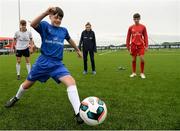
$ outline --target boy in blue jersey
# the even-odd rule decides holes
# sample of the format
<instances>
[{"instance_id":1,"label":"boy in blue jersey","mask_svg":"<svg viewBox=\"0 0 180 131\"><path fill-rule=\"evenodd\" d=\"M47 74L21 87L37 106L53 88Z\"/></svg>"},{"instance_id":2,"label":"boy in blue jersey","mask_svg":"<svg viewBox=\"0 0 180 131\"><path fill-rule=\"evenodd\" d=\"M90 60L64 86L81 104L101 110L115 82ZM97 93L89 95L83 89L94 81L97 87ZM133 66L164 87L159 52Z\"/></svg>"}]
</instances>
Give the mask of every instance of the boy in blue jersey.
<instances>
[{"instance_id":1,"label":"boy in blue jersey","mask_svg":"<svg viewBox=\"0 0 180 131\"><path fill-rule=\"evenodd\" d=\"M81 51L78 49L75 43L71 38L66 28L62 27L60 27L61 22L64 15L63 10L58 7L50 7L44 12L39 16L32 21L31 26L40 34L42 42L41 49L41 54L36 61L31 70L26 80L21 84L17 93L15 97L11 98L5 105L6 108L11 107L19 100L26 90L30 88L37 80L41 82L46 82L50 77L54 79L57 83L61 82L66 85L68 97L72 105L75 112L77 123L81 124L83 121L79 115L80 100L79 97L75 81L73 77L72 77L67 69L62 62L63 56L63 52L64 42L65 38L71 46L76 50L78 57L82 57ZM49 15L49 16L51 23L50 25L47 21L42 21L42 19Z\"/></svg>"}]
</instances>

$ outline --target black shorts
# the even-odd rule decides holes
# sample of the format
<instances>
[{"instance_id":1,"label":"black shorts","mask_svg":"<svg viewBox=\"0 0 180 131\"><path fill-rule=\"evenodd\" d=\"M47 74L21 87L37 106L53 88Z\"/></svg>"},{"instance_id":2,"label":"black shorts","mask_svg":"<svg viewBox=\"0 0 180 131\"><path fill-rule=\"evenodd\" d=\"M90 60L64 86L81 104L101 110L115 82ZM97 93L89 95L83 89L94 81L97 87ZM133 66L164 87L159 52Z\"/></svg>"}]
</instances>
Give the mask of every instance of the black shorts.
<instances>
[{"instance_id":1,"label":"black shorts","mask_svg":"<svg viewBox=\"0 0 180 131\"><path fill-rule=\"evenodd\" d=\"M28 57L30 56L29 48L22 50L16 50L16 56L19 57L23 57L21 56Z\"/></svg>"}]
</instances>

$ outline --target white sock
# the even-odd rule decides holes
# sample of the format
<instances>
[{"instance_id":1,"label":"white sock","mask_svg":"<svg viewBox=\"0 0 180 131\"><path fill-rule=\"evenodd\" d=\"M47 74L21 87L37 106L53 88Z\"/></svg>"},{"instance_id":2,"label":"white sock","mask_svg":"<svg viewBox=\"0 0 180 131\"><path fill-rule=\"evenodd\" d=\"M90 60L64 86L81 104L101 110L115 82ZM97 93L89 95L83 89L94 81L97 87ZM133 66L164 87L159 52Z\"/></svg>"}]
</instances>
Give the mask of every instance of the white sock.
<instances>
[{"instance_id":1,"label":"white sock","mask_svg":"<svg viewBox=\"0 0 180 131\"><path fill-rule=\"evenodd\" d=\"M26 67L28 72L28 75L31 69L31 64L30 63L26 63Z\"/></svg>"},{"instance_id":2,"label":"white sock","mask_svg":"<svg viewBox=\"0 0 180 131\"><path fill-rule=\"evenodd\" d=\"M18 91L16 95L17 99L20 99L22 95L23 95L26 90L27 89L24 89L22 84L21 84Z\"/></svg>"},{"instance_id":3,"label":"white sock","mask_svg":"<svg viewBox=\"0 0 180 131\"><path fill-rule=\"evenodd\" d=\"M16 67L17 75L20 75L20 64L18 63L17 62Z\"/></svg>"},{"instance_id":4,"label":"white sock","mask_svg":"<svg viewBox=\"0 0 180 131\"><path fill-rule=\"evenodd\" d=\"M77 89L76 85L71 85L73 86L69 86L67 89L68 97L72 105L76 115L79 113L80 101Z\"/></svg>"}]
</instances>

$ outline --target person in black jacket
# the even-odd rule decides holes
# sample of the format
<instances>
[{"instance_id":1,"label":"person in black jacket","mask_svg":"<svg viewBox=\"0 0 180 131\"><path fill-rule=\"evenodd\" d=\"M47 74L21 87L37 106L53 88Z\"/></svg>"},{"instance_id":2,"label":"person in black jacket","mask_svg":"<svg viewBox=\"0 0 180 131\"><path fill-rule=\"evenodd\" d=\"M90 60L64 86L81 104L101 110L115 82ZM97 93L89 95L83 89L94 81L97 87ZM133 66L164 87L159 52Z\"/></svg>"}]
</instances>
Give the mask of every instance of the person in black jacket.
<instances>
[{"instance_id":1,"label":"person in black jacket","mask_svg":"<svg viewBox=\"0 0 180 131\"><path fill-rule=\"evenodd\" d=\"M94 56L94 52L97 52L96 45L96 40L94 31L92 31L91 26L92 25L88 22L85 26L86 29L82 32L79 44L79 48L81 51L81 47L82 45L83 53L84 66L84 70L83 74L87 74L87 60L88 54L89 52L91 63L92 69L92 73L95 74L96 74L95 65Z\"/></svg>"}]
</instances>

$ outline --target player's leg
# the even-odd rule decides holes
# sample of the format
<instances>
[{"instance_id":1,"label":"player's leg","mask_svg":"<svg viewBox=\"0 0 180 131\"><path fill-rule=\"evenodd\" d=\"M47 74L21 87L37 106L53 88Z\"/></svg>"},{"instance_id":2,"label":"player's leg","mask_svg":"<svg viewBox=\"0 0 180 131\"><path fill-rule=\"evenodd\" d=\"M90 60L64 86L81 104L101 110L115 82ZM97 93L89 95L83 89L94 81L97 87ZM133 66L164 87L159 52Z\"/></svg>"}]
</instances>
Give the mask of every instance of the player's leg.
<instances>
[{"instance_id":1,"label":"player's leg","mask_svg":"<svg viewBox=\"0 0 180 131\"><path fill-rule=\"evenodd\" d=\"M30 70L31 70L30 57L25 57L26 63L26 67L29 75Z\"/></svg>"},{"instance_id":2,"label":"player's leg","mask_svg":"<svg viewBox=\"0 0 180 131\"><path fill-rule=\"evenodd\" d=\"M136 55L132 55L132 75L131 73L130 77L134 77L137 76L136 73L136 62L137 56Z\"/></svg>"},{"instance_id":3,"label":"player's leg","mask_svg":"<svg viewBox=\"0 0 180 131\"><path fill-rule=\"evenodd\" d=\"M140 48L139 48L138 52L140 57L140 72L141 70L140 76L143 80L144 79L146 78L144 74L144 68L145 62L144 58L145 50L144 46Z\"/></svg>"},{"instance_id":4,"label":"player's leg","mask_svg":"<svg viewBox=\"0 0 180 131\"><path fill-rule=\"evenodd\" d=\"M87 64L88 51L83 50L83 56L84 68L83 74L87 74L87 67L88 69Z\"/></svg>"},{"instance_id":5,"label":"player's leg","mask_svg":"<svg viewBox=\"0 0 180 131\"><path fill-rule=\"evenodd\" d=\"M142 79L145 79L146 78L144 72L144 66L145 64L144 55L140 55L140 71L141 71L140 75Z\"/></svg>"},{"instance_id":6,"label":"player's leg","mask_svg":"<svg viewBox=\"0 0 180 131\"><path fill-rule=\"evenodd\" d=\"M91 51L89 52L90 56L91 64L92 70L92 72L95 76L96 72L95 67L94 55L94 51Z\"/></svg>"},{"instance_id":7,"label":"player's leg","mask_svg":"<svg viewBox=\"0 0 180 131\"><path fill-rule=\"evenodd\" d=\"M70 103L71 103L75 113L77 122L80 124L84 123L83 122L83 121L80 117L79 112L80 104L80 100L77 88L76 83L74 79L71 75L67 75L65 76L59 78L59 79L62 83L66 85L67 89L67 92Z\"/></svg>"},{"instance_id":8,"label":"player's leg","mask_svg":"<svg viewBox=\"0 0 180 131\"><path fill-rule=\"evenodd\" d=\"M26 66L28 73L28 75L31 69L30 58L30 52L28 47L27 49L23 50L23 55L25 58L26 62Z\"/></svg>"},{"instance_id":9,"label":"player's leg","mask_svg":"<svg viewBox=\"0 0 180 131\"><path fill-rule=\"evenodd\" d=\"M25 91L31 87L34 83L33 81L25 80L20 86L16 94L16 96L15 96L8 101L5 105L5 107L9 108L10 107L11 107L21 98Z\"/></svg>"},{"instance_id":10,"label":"player's leg","mask_svg":"<svg viewBox=\"0 0 180 131\"><path fill-rule=\"evenodd\" d=\"M76 85L74 78L70 75L66 75L68 76L64 76L58 79L63 83L63 85L64 83L67 88L68 97L72 105L76 115L77 114L79 113L80 101Z\"/></svg>"},{"instance_id":11,"label":"player's leg","mask_svg":"<svg viewBox=\"0 0 180 131\"><path fill-rule=\"evenodd\" d=\"M44 59L39 59L39 57L36 61L36 62L33 66L29 74L28 75L26 80L20 85L19 89L16 94L16 96L11 99L6 103L5 107L10 107L14 105L21 97L25 92L28 89L33 85L35 81L39 80L41 82L46 82L49 78L49 74L48 76L47 71L44 67L43 70L40 66L42 65L39 64L41 60L42 60Z\"/></svg>"},{"instance_id":12,"label":"player's leg","mask_svg":"<svg viewBox=\"0 0 180 131\"><path fill-rule=\"evenodd\" d=\"M21 59L21 55L20 57L18 56L17 55L16 60L17 60L16 65L17 78L17 80L20 80L20 71L21 65L20 67Z\"/></svg>"}]
</instances>

